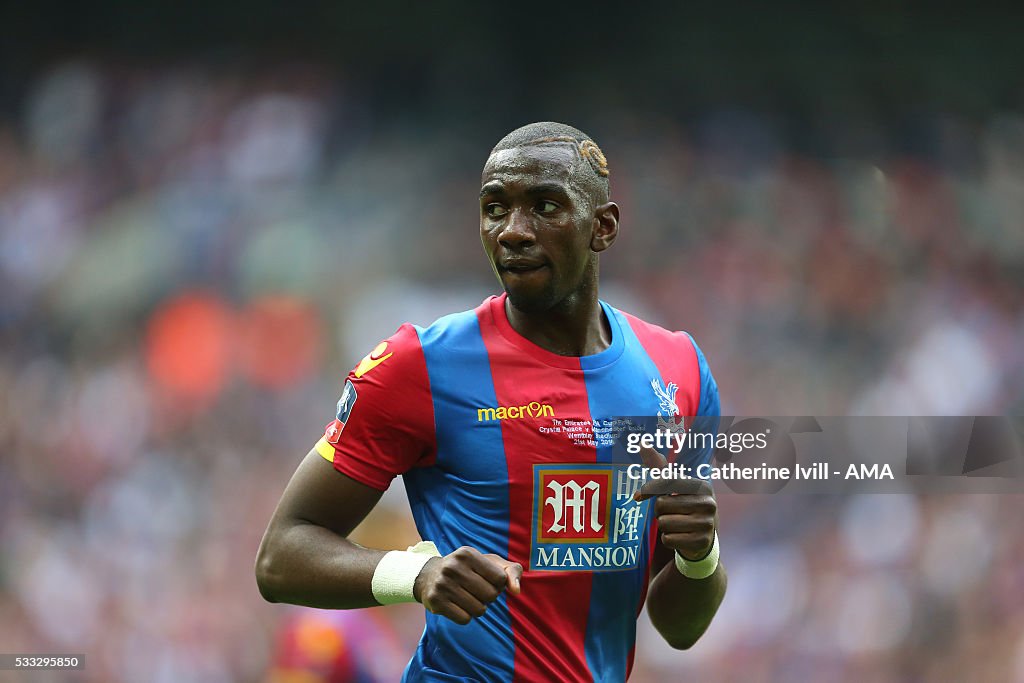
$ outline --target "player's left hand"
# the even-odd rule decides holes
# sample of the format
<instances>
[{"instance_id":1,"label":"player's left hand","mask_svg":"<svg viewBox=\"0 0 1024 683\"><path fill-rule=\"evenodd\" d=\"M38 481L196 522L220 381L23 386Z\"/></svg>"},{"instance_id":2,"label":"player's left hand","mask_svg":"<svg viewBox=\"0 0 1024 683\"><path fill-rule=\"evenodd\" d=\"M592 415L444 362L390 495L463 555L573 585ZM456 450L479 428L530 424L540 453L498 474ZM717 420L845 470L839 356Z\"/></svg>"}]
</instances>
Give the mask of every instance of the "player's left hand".
<instances>
[{"instance_id":1,"label":"player's left hand","mask_svg":"<svg viewBox=\"0 0 1024 683\"><path fill-rule=\"evenodd\" d=\"M635 493L634 500L642 501L655 496L654 509L662 544L678 552L685 560L698 561L704 558L711 550L717 525L717 505L710 485L705 481L697 478L657 479L651 478ZM668 466L668 461L662 454L650 448L642 447L640 454L645 467L661 469Z\"/></svg>"}]
</instances>

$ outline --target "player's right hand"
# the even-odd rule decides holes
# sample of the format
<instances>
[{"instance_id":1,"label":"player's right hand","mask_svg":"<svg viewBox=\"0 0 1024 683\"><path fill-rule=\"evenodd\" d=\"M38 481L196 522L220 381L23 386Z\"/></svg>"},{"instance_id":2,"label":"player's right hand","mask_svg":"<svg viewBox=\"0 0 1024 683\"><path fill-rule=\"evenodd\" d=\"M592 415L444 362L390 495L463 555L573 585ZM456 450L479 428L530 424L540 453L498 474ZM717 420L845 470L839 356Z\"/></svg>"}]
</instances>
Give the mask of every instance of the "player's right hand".
<instances>
[{"instance_id":1,"label":"player's right hand","mask_svg":"<svg viewBox=\"0 0 1024 683\"><path fill-rule=\"evenodd\" d=\"M518 595L521 589L520 584L523 568L521 564L512 562L494 554L483 554L471 547L464 546L443 557L433 558L426 563L414 583L414 596L430 612L446 617L462 625L468 624L473 618L482 616L488 607L506 588L514 595Z\"/></svg>"}]
</instances>

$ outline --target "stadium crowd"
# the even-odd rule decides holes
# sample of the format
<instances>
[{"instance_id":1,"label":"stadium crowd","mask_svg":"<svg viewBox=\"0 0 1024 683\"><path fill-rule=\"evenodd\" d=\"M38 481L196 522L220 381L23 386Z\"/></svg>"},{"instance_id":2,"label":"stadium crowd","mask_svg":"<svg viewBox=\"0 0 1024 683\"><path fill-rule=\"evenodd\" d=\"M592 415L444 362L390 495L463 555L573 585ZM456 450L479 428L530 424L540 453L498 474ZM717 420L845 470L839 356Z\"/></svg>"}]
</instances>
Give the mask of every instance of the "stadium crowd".
<instances>
[{"instance_id":1,"label":"stadium crowd","mask_svg":"<svg viewBox=\"0 0 1024 683\"><path fill-rule=\"evenodd\" d=\"M322 433L349 367L406 319L423 325L441 314L472 306L497 289L478 245L475 193L487 144L506 132L459 119L431 128L411 113L382 121L365 94L331 71L306 65L257 72L182 65L139 68L82 61L59 64L33 79L19 112L0 126L0 652L85 652L84 682L267 681L277 629L292 609L262 602L251 573L256 547L287 475ZM1024 115L997 111L983 120L930 112L901 127L862 112L796 133L772 113L720 108L676 119L615 108L579 125L596 137L610 161L613 198L622 206L623 237L603 261L607 301L668 327L689 329L705 350L720 386L726 415L910 415L1021 414L1024 395ZM731 585L721 612L703 640L687 654L669 650L641 616L634 681L1024 681L1024 498L1017 495L908 495L722 496L721 537ZM416 539L398 483L359 533L366 543L397 548ZM410 656L422 627L421 608L409 604L380 612Z\"/></svg>"}]
</instances>

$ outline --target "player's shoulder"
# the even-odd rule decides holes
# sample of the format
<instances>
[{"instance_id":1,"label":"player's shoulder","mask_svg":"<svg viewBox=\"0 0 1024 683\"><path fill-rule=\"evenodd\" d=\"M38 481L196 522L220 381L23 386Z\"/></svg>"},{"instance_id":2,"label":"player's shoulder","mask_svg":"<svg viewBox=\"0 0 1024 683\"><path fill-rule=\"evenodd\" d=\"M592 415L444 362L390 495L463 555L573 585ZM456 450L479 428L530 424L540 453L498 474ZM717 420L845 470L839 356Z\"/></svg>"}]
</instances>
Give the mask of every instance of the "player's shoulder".
<instances>
[{"instance_id":1,"label":"player's shoulder","mask_svg":"<svg viewBox=\"0 0 1024 683\"><path fill-rule=\"evenodd\" d=\"M682 350L697 350L697 346L693 338L687 331L679 330L671 330L657 324L649 322L622 310L612 307L615 312L620 316L621 321L625 322L636 337L640 344L649 350L660 351L670 351L677 354Z\"/></svg>"},{"instance_id":2,"label":"player's shoulder","mask_svg":"<svg viewBox=\"0 0 1024 683\"><path fill-rule=\"evenodd\" d=\"M459 338L477 333L479 308L449 314L439 318L427 326L421 326L407 322L402 324L394 334L378 343L369 353L360 360L353 372L356 378L360 378L371 370L386 363L389 368L394 370L408 369L410 363L420 365L426 348L440 344L452 350L456 350Z\"/></svg>"},{"instance_id":3,"label":"player's shoulder","mask_svg":"<svg viewBox=\"0 0 1024 683\"><path fill-rule=\"evenodd\" d=\"M382 365L387 361L392 360L388 365L394 365L402 362L410 356L416 356L420 350L420 344L415 326L409 323L403 323L392 335L382 340L360 360L354 371L357 377L359 377L375 367Z\"/></svg>"},{"instance_id":4,"label":"player's shoulder","mask_svg":"<svg viewBox=\"0 0 1024 683\"><path fill-rule=\"evenodd\" d=\"M490 297L474 309L470 309L442 316L429 325L424 327L415 326L414 328L418 335L419 343L424 347L440 345L455 352L461 346L460 341L465 340L472 341L478 338L480 333L480 314L485 311L495 297Z\"/></svg>"},{"instance_id":5,"label":"player's shoulder","mask_svg":"<svg viewBox=\"0 0 1024 683\"><path fill-rule=\"evenodd\" d=\"M657 366L665 383L673 383L680 389L676 399L679 408L687 415L717 414L717 388L703 352L687 331L669 329L616 309L617 313L625 322L646 354Z\"/></svg>"},{"instance_id":6,"label":"player's shoulder","mask_svg":"<svg viewBox=\"0 0 1024 683\"><path fill-rule=\"evenodd\" d=\"M376 387L385 388L404 385L406 380L421 378L425 376L424 358L415 326L409 323L403 323L393 334L379 342L352 367L347 378L357 392L362 395L364 387Z\"/></svg>"}]
</instances>

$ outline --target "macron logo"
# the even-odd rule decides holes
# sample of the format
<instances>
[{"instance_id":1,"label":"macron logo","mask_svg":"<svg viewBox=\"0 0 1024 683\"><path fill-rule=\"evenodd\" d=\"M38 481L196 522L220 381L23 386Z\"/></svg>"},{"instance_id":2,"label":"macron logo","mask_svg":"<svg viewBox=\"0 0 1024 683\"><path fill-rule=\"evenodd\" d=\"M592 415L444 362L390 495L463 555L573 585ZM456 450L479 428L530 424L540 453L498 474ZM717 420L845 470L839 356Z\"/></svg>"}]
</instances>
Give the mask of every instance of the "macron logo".
<instances>
[{"instance_id":1,"label":"macron logo","mask_svg":"<svg viewBox=\"0 0 1024 683\"><path fill-rule=\"evenodd\" d=\"M503 406L479 408L477 412L479 422L484 422L511 419L550 417L554 416L554 411L551 405L534 401L527 404L515 406Z\"/></svg>"}]
</instances>

